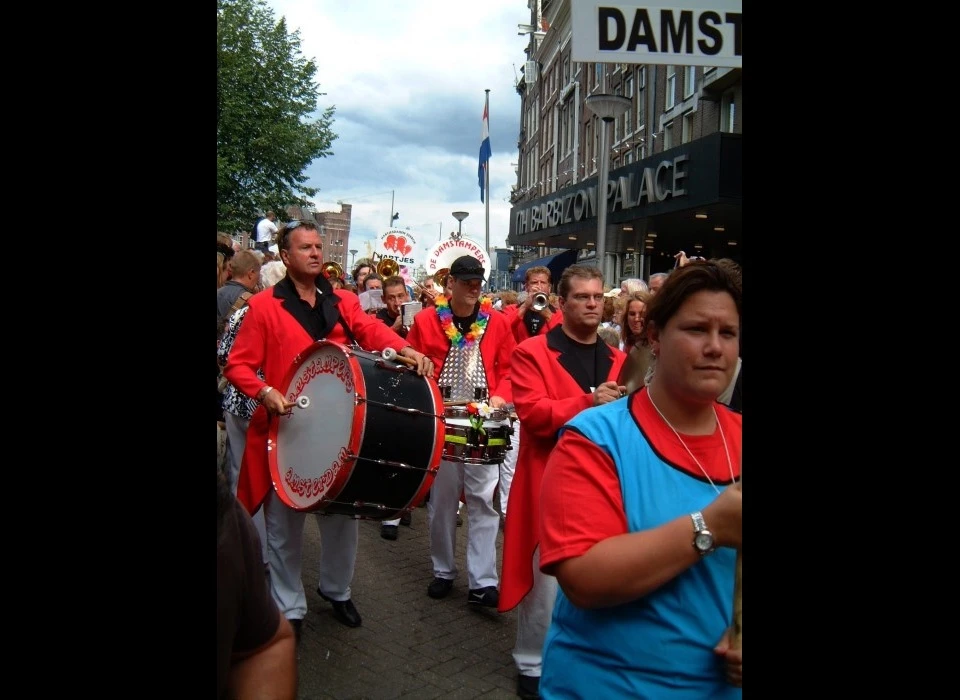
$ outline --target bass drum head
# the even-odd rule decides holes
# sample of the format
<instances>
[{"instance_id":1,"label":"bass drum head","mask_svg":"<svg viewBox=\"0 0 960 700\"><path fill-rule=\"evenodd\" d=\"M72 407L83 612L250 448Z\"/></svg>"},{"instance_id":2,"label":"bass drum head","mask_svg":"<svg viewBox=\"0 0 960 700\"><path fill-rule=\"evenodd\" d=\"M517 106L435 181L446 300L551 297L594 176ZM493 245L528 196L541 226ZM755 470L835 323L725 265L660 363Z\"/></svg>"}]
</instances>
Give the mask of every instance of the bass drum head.
<instances>
[{"instance_id":1,"label":"bass drum head","mask_svg":"<svg viewBox=\"0 0 960 700\"><path fill-rule=\"evenodd\" d=\"M356 398L365 394L363 375L358 363L348 349L337 342L322 340L316 342L300 353L290 369L282 387L277 387L288 401L297 403L290 415L280 417L271 423L268 449L270 469L275 491L285 504L297 510L316 510L335 498L348 480L360 448L366 406Z\"/></svg>"}]
</instances>

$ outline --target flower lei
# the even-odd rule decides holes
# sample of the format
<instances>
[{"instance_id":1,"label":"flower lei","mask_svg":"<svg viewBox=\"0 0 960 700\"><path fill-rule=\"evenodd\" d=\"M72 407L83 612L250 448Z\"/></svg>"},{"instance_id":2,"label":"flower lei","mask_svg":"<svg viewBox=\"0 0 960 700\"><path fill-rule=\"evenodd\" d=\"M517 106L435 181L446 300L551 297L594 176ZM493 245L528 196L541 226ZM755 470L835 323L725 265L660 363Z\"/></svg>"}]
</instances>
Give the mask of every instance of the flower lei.
<instances>
[{"instance_id":1,"label":"flower lei","mask_svg":"<svg viewBox=\"0 0 960 700\"><path fill-rule=\"evenodd\" d=\"M485 331L492 307L492 300L486 296L481 302L478 316L465 337L460 332L453 321L453 314L446 296L439 295L435 302L438 317L445 335L449 338L452 343L460 348L469 347L480 339Z\"/></svg>"},{"instance_id":2,"label":"flower lei","mask_svg":"<svg viewBox=\"0 0 960 700\"><path fill-rule=\"evenodd\" d=\"M486 402L474 402L467 405L468 418L473 429L477 430L480 434L485 435L486 433L483 426L484 420L492 415L493 410Z\"/></svg>"}]
</instances>

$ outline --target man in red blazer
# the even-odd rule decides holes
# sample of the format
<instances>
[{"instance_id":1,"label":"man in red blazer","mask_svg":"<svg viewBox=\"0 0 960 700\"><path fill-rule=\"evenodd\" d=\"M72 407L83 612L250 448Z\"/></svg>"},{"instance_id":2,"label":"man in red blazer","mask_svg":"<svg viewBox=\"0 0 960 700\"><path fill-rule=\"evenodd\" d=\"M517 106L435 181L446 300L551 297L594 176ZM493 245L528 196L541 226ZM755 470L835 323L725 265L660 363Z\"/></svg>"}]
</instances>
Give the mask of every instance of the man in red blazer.
<instances>
[{"instance_id":1,"label":"man in red blazer","mask_svg":"<svg viewBox=\"0 0 960 700\"><path fill-rule=\"evenodd\" d=\"M323 338L345 344L350 343L344 323L363 349L378 351L389 347L416 361L420 375L432 375L434 367L430 360L378 320L362 312L356 294L332 288L322 273L322 238L314 221L292 221L278 233L280 254L288 275L274 286L248 299L248 308L223 373L241 393L262 402L250 421L236 495L251 515L264 506L271 591L282 613L298 628L308 609L302 579L302 532L306 513L287 507L272 489L267 450L269 422L273 416L290 414L294 404L284 399L282 383L296 356L316 340ZM358 540L358 521L350 516L316 514L322 540L319 595L333 604L334 614L341 623L356 628L362 621L349 597ZM262 368L265 381L257 377L257 370Z\"/></svg>"},{"instance_id":2,"label":"man in red blazer","mask_svg":"<svg viewBox=\"0 0 960 700\"><path fill-rule=\"evenodd\" d=\"M512 330L518 344L531 337L543 335L563 322L563 314L561 310L549 304L538 311L533 308L537 294L549 296L551 292L551 272L545 265L528 268L525 274L525 284L526 298L522 303L507 306L502 312L510 319ZM521 422L517 419L513 424L513 432L511 436L511 446L500 468L499 495L502 515L506 519L510 491L519 453Z\"/></svg>"},{"instance_id":3,"label":"man in red blazer","mask_svg":"<svg viewBox=\"0 0 960 700\"><path fill-rule=\"evenodd\" d=\"M436 297L436 307L426 308L416 315L407 339L413 346L428 356L437 368L437 380L445 400L467 403L485 401L493 408L503 407L511 397L508 376L515 341L506 318L494 309L489 298L480 301L484 269L473 256L461 256L450 265L450 295ZM466 560L468 579L468 603L495 608L499 600L496 547L500 519L493 505L493 494L500 476L497 464L470 464L441 460L428 503L428 522L434 577L426 593L439 600L449 594L458 571L455 558L456 520L460 494L464 492L468 518L468 542Z\"/></svg>"},{"instance_id":4,"label":"man in red blazer","mask_svg":"<svg viewBox=\"0 0 960 700\"><path fill-rule=\"evenodd\" d=\"M505 527L502 586L499 610L504 613L519 605L516 645L513 654L519 672L517 693L522 697L537 697L542 665L541 651L551 618L557 583L555 578L541 573L539 569L539 498L542 476L560 428L582 410L619 399L626 389L616 381L627 354L606 344L596 335L603 309L603 276L598 268L574 265L565 270L557 287L564 321L545 334L529 339L518 345L512 359L510 378L516 410L524 429Z\"/></svg>"}]
</instances>

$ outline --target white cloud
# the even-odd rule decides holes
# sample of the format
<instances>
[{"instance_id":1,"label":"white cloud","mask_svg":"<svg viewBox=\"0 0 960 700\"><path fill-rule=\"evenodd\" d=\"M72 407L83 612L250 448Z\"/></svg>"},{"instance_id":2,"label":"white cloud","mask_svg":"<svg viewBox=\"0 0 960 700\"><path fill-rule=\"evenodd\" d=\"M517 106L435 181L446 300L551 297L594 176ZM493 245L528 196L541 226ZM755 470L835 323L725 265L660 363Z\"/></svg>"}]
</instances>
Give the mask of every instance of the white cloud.
<instances>
[{"instance_id":1,"label":"white cloud","mask_svg":"<svg viewBox=\"0 0 960 700\"><path fill-rule=\"evenodd\" d=\"M336 105L333 130L340 137L332 143L334 155L314 161L307 169L309 185L321 189L314 200L319 210L336 210L338 199L353 204L351 247L364 253L364 241L373 241L389 229L391 191L400 216L393 228L409 230L425 248L458 227L452 211L469 211L462 233L482 243L485 237L485 205L480 202L477 169L485 89L490 89L491 171L490 244L504 246L509 227L509 192L516 179L513 163L517 160L520 99L514 88L528 38L517 35L517 25L529 22L529 10L518 0L490 0L480 3L439 0L361 0L267 0L276 18L286 17L288 32L300 30L302 55L316 61L320 109Z\"/></svg>"}]
</instances>

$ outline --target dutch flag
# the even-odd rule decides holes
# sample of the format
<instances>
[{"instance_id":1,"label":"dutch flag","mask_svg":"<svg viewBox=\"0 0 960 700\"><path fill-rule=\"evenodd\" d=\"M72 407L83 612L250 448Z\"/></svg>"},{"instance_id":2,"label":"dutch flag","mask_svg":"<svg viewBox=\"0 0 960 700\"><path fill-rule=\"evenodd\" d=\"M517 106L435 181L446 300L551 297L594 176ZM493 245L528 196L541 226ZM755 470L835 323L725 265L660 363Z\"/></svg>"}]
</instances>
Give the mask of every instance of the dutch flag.
<instances>
[{"instance_id":1,"label":"dutch flag","mask_svg":"<svg viewBox=\"0 0 960 700\"><path fill-rule=\"evenodd\" d=\"M489 136L489 121L488 117L489 95L487 95L483 113L482 126L482 138L479 153L478 177L480 190L481 202L485 202L485 174L491 154L491 148Z\"/></svg>"}]
</instances>

